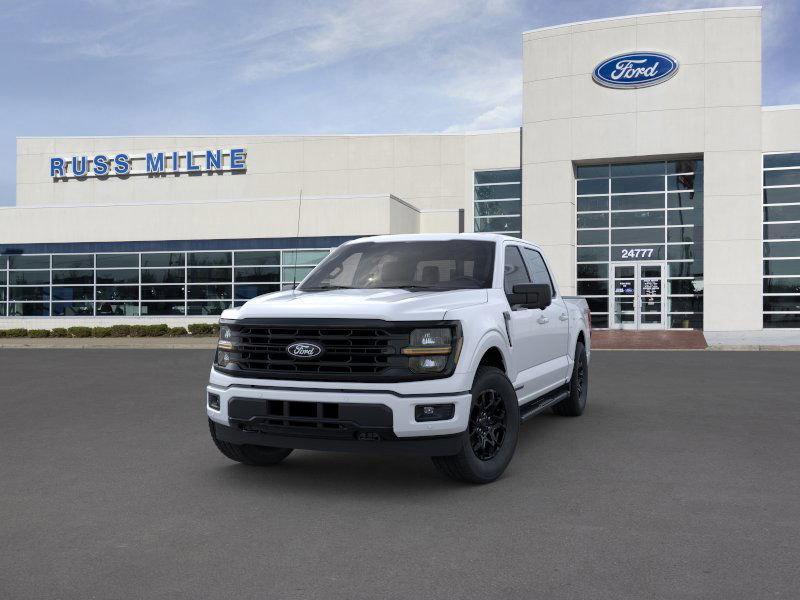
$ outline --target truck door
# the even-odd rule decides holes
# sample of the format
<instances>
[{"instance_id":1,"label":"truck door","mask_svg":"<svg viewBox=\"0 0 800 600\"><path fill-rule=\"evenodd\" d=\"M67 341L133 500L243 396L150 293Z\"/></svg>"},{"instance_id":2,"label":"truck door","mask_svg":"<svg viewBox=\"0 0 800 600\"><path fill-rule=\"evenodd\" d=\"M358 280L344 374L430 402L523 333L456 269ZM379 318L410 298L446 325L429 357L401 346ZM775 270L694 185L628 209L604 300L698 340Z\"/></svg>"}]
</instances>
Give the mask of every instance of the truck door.
<instances>
[{"instance_id":1,"label":"truck door","mask_svg":"<svg viewBox=\"0 0 800 600\"><path fill-rule=\"evenodd\" d=\"M557 292L546 264L541 254L535 249L523 247L522 253L533 283L549 285L551 290L552 303L542 311L541 317L537 319L538 331L538 339L543 347L542 352L544 361L548 367L548 385L559 385L565 381L570 363L569 359L569 314L566 303Z\"/></svg>"}]
</instances>

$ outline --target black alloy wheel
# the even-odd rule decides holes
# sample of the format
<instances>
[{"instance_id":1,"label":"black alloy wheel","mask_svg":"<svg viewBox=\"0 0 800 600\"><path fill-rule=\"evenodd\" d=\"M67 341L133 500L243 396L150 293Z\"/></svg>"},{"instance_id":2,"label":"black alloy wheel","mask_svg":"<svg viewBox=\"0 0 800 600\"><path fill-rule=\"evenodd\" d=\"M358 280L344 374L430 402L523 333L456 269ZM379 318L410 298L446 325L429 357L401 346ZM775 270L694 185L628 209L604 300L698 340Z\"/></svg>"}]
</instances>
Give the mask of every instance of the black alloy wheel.
<instances>
[{"instance_id":1,"label":"black alloy wheel","mask_svg":"<svg viewBox=\"0 0 800 600\"><path fill-rule=\"evenodd\" d=\"M500 394L494 389L488 389L481 392L472 407L469 422L469 438L471 447L477 458L483 461L492 460L500 450L505 439L507 423L507 413L505 409L505 404Z\"/></svg>"}]
</instances>

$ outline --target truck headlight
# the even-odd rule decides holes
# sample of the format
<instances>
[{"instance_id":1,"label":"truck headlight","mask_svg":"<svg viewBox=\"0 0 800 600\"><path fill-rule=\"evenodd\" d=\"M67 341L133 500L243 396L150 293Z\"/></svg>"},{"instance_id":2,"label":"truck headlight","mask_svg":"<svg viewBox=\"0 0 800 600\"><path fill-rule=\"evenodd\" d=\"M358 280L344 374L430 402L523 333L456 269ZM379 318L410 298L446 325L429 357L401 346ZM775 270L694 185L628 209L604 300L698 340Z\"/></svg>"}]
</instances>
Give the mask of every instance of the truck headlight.
<instances>
[{"instance_id":1,"label":"truck headlight","mask_svg":"<svg viewBox=\"0 0 800 600\"><path fill-rule=\"evenodd\" d=\"M402 350L402 354L410 357L409 366L413 372L422 373L436 373L444 370L451 354L455 353L456 362L460 351L460 337L456 341L455 348L453 342L453 331L449 328L427 328L412 330L410 337L410 345Z\"/></svg>"},{"instance_id":2,"label":"truck headlight","mask_svg":"<svg viewBox=\"0 0 800 600\"><path fill-rule=\"evenodd\" d=\"M221 325L220 327L218 344L214 362L219 366L224 368L230 365L233 361L230 352L235 349L233 341L233 333L230 327L226 325Z\"/></svg>"}]
</instances>

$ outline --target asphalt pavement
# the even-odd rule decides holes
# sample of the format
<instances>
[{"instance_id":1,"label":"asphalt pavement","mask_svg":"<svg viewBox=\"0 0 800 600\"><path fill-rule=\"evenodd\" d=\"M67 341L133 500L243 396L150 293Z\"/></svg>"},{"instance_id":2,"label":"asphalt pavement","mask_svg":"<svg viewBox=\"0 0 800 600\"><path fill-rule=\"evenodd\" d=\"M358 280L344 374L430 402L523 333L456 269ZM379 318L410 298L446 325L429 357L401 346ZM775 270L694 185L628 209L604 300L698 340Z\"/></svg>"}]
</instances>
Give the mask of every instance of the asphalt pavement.
<instances>
[{"instance_id":1,"label":"asphalt pavement","mask_svg":"<svg viewBox=\"0 0 800 600\"><path fill-rule=\"evenodd\" d=\"M726 599L797 598L800 594L800 354L793 352L596 352L592 361L588 411L577 420L545 414L524 425L515 457L503 478L488 486L459 485L439 475L428 460L297 451L276 468L252 468L229 462L211 445L204 409L204 387L211 356L209 350L61 350L0 348L0 597L4 599L229 598L290 599L477 598L518 599Z\"/></svg>"}]
</instances>

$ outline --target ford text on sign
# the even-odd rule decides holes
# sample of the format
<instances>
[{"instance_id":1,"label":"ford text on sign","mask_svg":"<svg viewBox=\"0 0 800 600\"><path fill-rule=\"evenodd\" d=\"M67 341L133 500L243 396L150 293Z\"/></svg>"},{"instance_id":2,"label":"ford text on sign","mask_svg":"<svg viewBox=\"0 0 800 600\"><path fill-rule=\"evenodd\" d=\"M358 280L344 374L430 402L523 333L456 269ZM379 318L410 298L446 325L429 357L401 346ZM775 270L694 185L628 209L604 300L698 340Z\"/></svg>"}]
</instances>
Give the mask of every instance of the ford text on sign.
<instances>
[{"instance_id":1,"label":"ford text on sign","mask_svg":"<svg viewBox=\"0 0 800 600\"><path fill-rule=\"evenodd\" d=\"M593 72L593 79L602 86L614 88L639 88L655 85L664 81L675 75L678 69L678 62L673 58L665 54L653 52L635 52L620 55L610 58L598 65Z\"/></svg>"}]
</instances>

